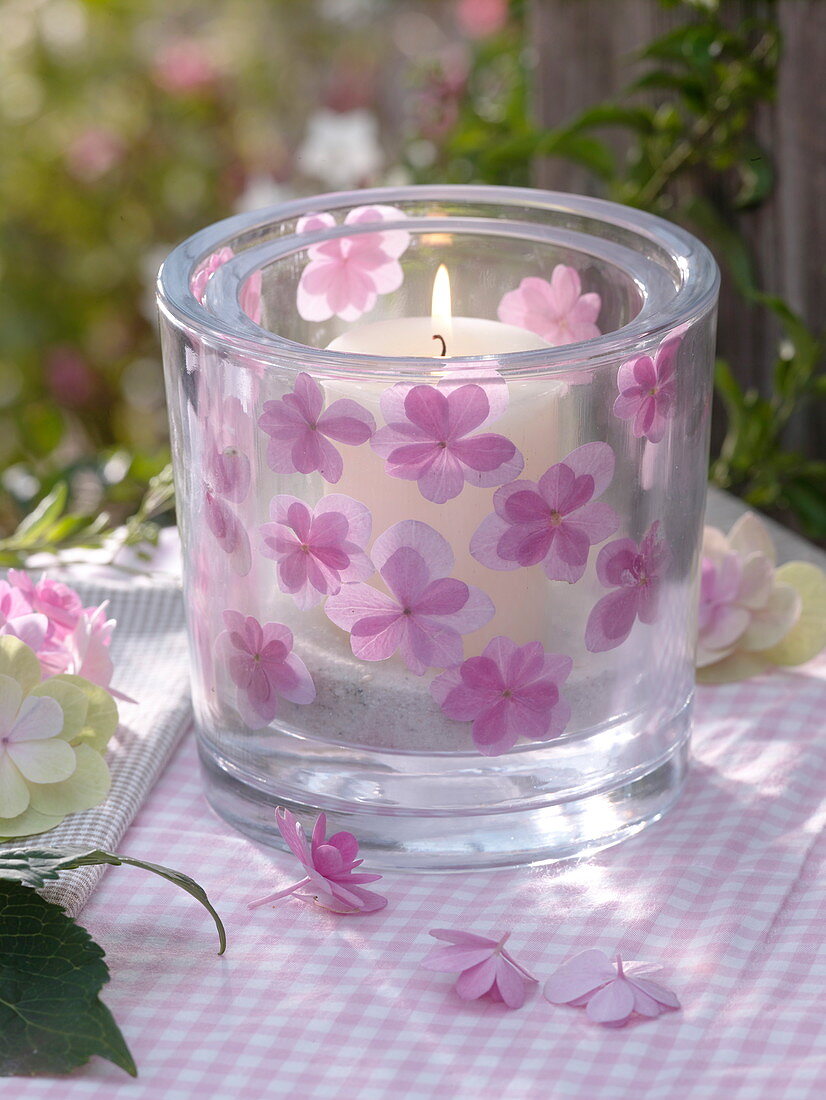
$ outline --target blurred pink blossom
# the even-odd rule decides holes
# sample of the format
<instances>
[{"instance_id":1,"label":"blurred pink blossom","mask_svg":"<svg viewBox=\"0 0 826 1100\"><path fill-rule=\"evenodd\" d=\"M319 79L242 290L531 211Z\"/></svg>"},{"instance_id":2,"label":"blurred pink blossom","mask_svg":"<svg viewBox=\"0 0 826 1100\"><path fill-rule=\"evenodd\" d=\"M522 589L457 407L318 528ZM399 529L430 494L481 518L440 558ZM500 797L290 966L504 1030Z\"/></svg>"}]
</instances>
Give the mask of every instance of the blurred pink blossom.
<instances>
[{"instance_id":1,"label":"blurred pink blossom","mask_svg":"<svg viewBox=\"0 0 826 1100\"><path fill-rule=\"evenodd\" d=\"M77 179L83 182L93 182L106 174L120 162L125 152L125 147L120 137L112 131L102 126L89 126L69 142L64 154L68 170Z\"/></svg>"},{"instance_id":2,"label":"blurred pink blossom","mask_svg":"<svg viewBox=\"0 0 826 1100\"><path fill-rule=\"evenodd\" d=\"M89 404L98 392L99 386L97 376L80 353L70 347L55 347L48 353L45 366L46 380L52 395L58 404L68 408L78 408Z\"/></svg>"},{"instance_id":3,"label":"blurred pink blossom","mask_svg":"<svg viewBox=\"0 0 826 1100\"><path fill-rule=\"evenodd\" d=\"M177 39L164 44L156 56L152 68L153 79L158 87L172 95L182 95L200 92L209 88L215 84L220 74L218 69L205 47L200 43L191 39Z\"/></svg>"},{"instance_id":4,"label":"blurred pink blossom","mask_svg":"<svg viewBox=\"0 0 826 1100\"><path fill-rule=\"evenodd\" d=\"M508 5L507 0L458 0L456 7L456 19L461 30L471 38L484 38L495 34L502 30L507 23L508 15Z\"/></svg>"},{"instance_id":5,"label":"blurred pink blossom","mask_svg":"<svg viewBox=\"0 0 826 1100\"><path fill-rule=\"evenodd\" d=\"M600 294L593 293L582 294L580 277L575 268L560 264L554 268L550 281L536 277L524 277L518 288L505 294L498 307L498 316L501 321L535 332L554 347L595 338L601 334L596 322L601 306Z\"/></svg>"}]
</instances>

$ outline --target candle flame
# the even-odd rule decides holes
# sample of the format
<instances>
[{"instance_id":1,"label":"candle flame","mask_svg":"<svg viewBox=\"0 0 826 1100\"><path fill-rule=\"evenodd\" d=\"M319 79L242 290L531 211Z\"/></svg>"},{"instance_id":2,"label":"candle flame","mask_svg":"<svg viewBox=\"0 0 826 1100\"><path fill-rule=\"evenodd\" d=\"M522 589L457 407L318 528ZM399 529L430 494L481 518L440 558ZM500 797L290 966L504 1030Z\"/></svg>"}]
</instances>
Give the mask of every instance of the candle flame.
<instances>
[{"instance_id":1,"label":"candle flame","mask_svg":"<svg viewBox=\"0 0 826 1100\"><path fill-rule=\"evenodd\" d=\"M443 263L438 269L434 280L432 296L432 313L433 331L442 335L448 345L452 334L452 315L450 282L447 268Z\"/></svg>"}]
</instances>

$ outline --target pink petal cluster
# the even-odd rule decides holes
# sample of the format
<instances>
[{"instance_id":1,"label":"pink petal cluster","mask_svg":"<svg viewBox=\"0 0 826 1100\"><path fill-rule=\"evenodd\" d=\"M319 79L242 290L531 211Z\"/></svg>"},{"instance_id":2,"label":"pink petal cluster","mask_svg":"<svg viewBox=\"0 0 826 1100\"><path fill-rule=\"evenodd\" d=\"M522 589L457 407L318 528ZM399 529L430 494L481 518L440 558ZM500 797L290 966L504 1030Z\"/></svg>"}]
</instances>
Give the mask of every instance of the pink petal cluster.
<instances>
[{"instance_id":1,"label":"pink petal cluster","mask_svg":"<svg viewBox=\"0 0 826 1100\"><path fill-rule=\"evenodd\" d=\"M429 525L418 521L403 521L394 525L376 539L372 552L372 561L388 591L384 591L363 583L348 584L326 601L325 612L332 622L350 633L351 647L355 657L369 661L385 660L398 652L412 672L421 675L430 667L444 668L461 662L463 654L462 636L482 627L494 615L494 607L488 596L478 589L450 576L454 563L453 551L445 539Z\"/></svg>"},{"instance_id":2,"label":"pink petal cluster","mask_svg":"<svg viewBox=\"0 0 826 1100\"><path fill-rule=\"evenodd\" d=\"M660 346L653 359L648 354L628 361L619 368L617 379L619 394L614 403L613 409L614 415L623 420L633 420L632 433L637 438L647 438L652 444L661 441L665 433L668 420L674 416L676 396L676 359L682 340L681 334L667 338Z\"/></svg>"},{"instance_id":3,"label":"pink petal cluster","mask_svg":"<svg viewBox=\"0 0 826 1100\"><path fill-rule=\"evenodd\" d=\"M594 293L582 294L580 275L573 267L560 264L554 267L550 281L536 277L524 277L518 288L505 294L498 307L498 315L501 321L535 332L553 346L560 346L594 338L601 334L596 322L601 306L600 294Z\"/></svg>"},{"instance_id":4,"label":"pink petal cluster","mask_svg":"<svg viewBox=\"0 0 826 1100\"><path fill-rule=\"evenodd\" d=\"M69 586L48 578L35 581L24 571L9 570L8 580L0 581L0 635L9 634L18 638L37 653L44 678L60 674L78 675L122 698L128 698L110 688L114 667L108 650L116 620L106 618L107 601L96 607L84 607L78 594Z\"/></svg>"},{"instance_id":5,"label":"pink petal cluster","mask_svg":"<svg viewBox=\"0 0 826 1100\"><path fill-rule=\"evenodd\" d=\"M278 582L281 590L292 595L297 605L304 610L316 605L326 596L338 593L343 585L367 579L376 571L365 550L371 534L372 518L367 506L341 494L331 494L324 497L314 509L293 496L279 495L272 499L270 510L272 522L262 526L263 554L278 562Z\"/></svg>"},{"instance_id":6,"label":"pink petal cluster","mask_svg":"<svg viewBox=\"0 0 826 1100\"><path fill-rule=\"evenodd\" d=\"M552 1004L567 1004L577 1007L585 1006L589 1020L607 1027L617 1028L625 1026L633 1015L654 1018L666 1011L680 1009L680 1003L674 993L647 976L661 968L642 962L623 963L618 953L614 964L600 949L588 949L571 958L548 979L543 990L545 998Z\"/></svg>"},{"instance_id":7,"label":"pink petal cluster","mask_svg":"<svg viewBox=\"0 0 826 1100\"><path fill-rule=\"evenodd\" d=\"M435 386L400 384L383 391L381 405L386 424L372 438L370 447L386 461L386 473L391 477L417 481L420 492L428 500L442 504L460 494L466 482L477 487L500 485L518 475L524 464L523 458L512 442L502 435L478 431L503 412L505 405L495 385L474 380L465 382L447 378Z\"/></svg>"},{"instance_id":8,"label":"pink petal cluster","mask_svg":"<svg viewBox=\"0 0 826 1100\"><path fill-rule=\"evenodd\" d=\"M223 614L226 630L216 639L216 649L220 659L226 663L230 677L237 690L237 703L239 714L250 729L261 729L275 718L280 697L297 704L310 704L315 698L315 687L305 663L293 651L293 634L286 626L276 623L261 624L253 617L226 609Z\"/></svg>"},{"instance_id":9,"label":"pink petal cluster","mask_svg":"<svg viewBox=\"0 0 826 1100\"><path fill-rule=\"evenodd\" d=\"M550 467L537 483L527 480L517 480L497 490L493 499L495 512L484 520L471 539L470 552L483 565L496 570L511 570L541 563L547 577L572 583L578 581L584 573L591 546L603 541L618 530L620 519L609 505L595 500L611 483L615 463L613 451L607 443L593 442L577 448L560 463Z\"/></svg>"},{"instance_id":10,"label":"pink petal cluster","mask_svg":"<svg viewBox=\"0 0 826 1100\"><path fill-rule=\"evenodd\" d=\"M602 652L618 647L626 640L637 618L648 626L656 622L662 581L670 560L670 553L659 533L660 523L656 520L639 545L629 538L616 540L603 547L597 558L596 566L598 578L603 586L616 589L599 600L591 612L586 625L585 640L586 648L591 652Z\"/></svg>"},{"instance_id":11,"label":"pink petal cluster","mask_svg":"<svg viewBox=\"0 0 826 1100\"><path fill-rule=\"evenodd\" d=\"M220 267L234 257L235 253L232 248L225 246L213 253L197 268L190 281L190 290L201 305L205 303L208 282ZM239 297L241 308L254 323L260 324L262 317L262 273L256 270L245 282Z\"/></svg>"},{"instance_id":12,"label":"pink petal cluster","mask_svg":"<svg viewBox=\"0 0 826 1100\"><path fill-rule=\"evenodd\" d=\"M397 290L402 284L403 274L399 259L409 245L410 234L402 229L364 233L351 237L341 237L310 246L307 250L309 261L301 275L297 291L297 309L302 318L312 321L324 321L335 315L348 322L354 321L373 308L379 295ZM392 206L376 205L351 209L345 219L345 225L360 225L402 220L405 214ZM327 212L298 219L297 233L332 227L336 224L335 217Z\"/></svg>"},{"instance_id":13,"label":"pink petal cluster","mask_svg":"<svg viewBox=\"0 0 826 1100\"><path fill-rule=\"evenodd\" d=\"M767 529L751 512L738 519L727 537L716 528L706 527L704 534L696 667L702 668L724 660L736 652L758 653L775 645L787 634L801 614L801 598L794 588L777 580L775 576L775 551Z\"/></svg>"},{"instance_id":14,"label":"pink petal cluster","mask_svg":"<svg viewBox=\"0 0 826 1100\"><path fill-rule=\"evenodd\" d=\"M510 1009L518 1009L525 1001L527 983L537 980L521 966L505 948L510 932L496 940L460 930L434 929L429 934L439 940L446 941L451 946L434 948L421 964L424 969L439 972L460 973L454 989L462 1000L473 1000L487 994L493 1001L502 1002Z\"/></svg>"},{"instance_id":15,"label":"pink petal cluster","mask_svg":"<svg viewBox=\"0 0 826 1100\"><path fill-rule=\"evenodd\" d=\"M521 736L529 740L548 740L561 735L570 718L570 706L560 693L560 687L570 674L573 663L570 657L546 653L539 641L519 646L508 638L500 636L490 641L480 656L472 657L436 677L431 684L431 693L445 714L454 721L472 721L473 742L482 754L490 756L502 754L514 746Z\"/></svg>"},{"instance_id":16,"label":"pink petal cluster","mask_svg":"<svg viewBox=\"0 0 826 1100\"><path fill-rule=\"evenodd\" d=\"M251 421L239 399L233 396L211 400L207 386L202 386L200 393L202 405L199 409L199 419L204 435L204 509L206 524L221 548L229 557L232 568L241 577L250 572L252 558L249 537L233 506L247 499L251 483L251 464L248 456L253 446Z\"/></svg>"},{"instance_id":17,"label":"pink petal cluster","mask_svg":"<svg viewBox=\"0 0 826 1100\"><path fill-rule=\"evenodd\" d=\"M291 811L279 806L276 811L276 824L286 844L305 869L306 875L298 883L251 902L248 908L254 908L290 895L314 902L321 907L340 914L366 913L378 911L387 905L387 898L364 888L364 884L375 882L381 879L380 875L354 871L364 862L358 857L358 843L353 834L343 830L326 839L326 814L320 814L314 826L310 845L300 824Z\"/></svg>"},{"instance_id":18,"label":"pink petal cluster","mask_svg":"<svg viewBox=\"0 0 826 1100\"><path fill-rule=\"evenodd\" d=\"M365 443L375 431L375 422L371 414L350 398L338 399L324 410L324 394L319 384L306 372L297 376L293 392L276 401L267 401L257 424L270 437L267 450L267 462L274 472L307 474L318 471L328 483L337 483L342 476L343 462L340 453L330 440L353 446Z\"/></svg>"}]
</instances>

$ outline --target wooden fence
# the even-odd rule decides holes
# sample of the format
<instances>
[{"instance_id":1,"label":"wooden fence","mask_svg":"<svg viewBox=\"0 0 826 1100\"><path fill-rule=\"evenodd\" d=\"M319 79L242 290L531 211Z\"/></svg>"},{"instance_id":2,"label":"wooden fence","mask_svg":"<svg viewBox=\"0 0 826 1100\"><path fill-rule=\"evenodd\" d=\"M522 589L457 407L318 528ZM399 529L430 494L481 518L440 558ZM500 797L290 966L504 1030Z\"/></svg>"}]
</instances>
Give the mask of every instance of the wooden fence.
<instances>
[{"instance_id":1,"label":"wooden fence","mask_svg":"<svg viewBox=\"0 0 826 1100\"><path fill-rule=\"evenodd\" d=\"M782 33L782 52L776 101L761 110L756 136L772 158L776 177L771 196L757 209L741 212L739 226L754 255L759 286L770 293L781 295L817 330L826 331L826 0L722 0L723 10L731 19L767 15L776 20ZM581 111L618 93L639 71L635 53L686 15L652 0L532 0L532 38L537 52L537 111L541 122L550 128L566 123ZM746 304L724 277L719 320L718 352L729 360L740 382L769 392L779 330L767 311ZM813 456L826 457L826 412L822 407L803 409L790 428L788 443ZM586 191L594 185L583 169L560 160L551 160L539 166L537 185L561 190Z\"/></svg>"}]
</instances>

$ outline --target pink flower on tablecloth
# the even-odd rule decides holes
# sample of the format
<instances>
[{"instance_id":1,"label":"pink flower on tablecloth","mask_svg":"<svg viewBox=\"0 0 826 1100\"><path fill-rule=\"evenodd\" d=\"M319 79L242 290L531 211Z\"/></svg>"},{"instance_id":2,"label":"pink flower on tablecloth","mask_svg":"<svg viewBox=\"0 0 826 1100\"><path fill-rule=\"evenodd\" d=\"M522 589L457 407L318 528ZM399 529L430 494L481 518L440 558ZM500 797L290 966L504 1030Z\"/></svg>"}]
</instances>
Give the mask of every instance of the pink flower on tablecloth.
<instances>
[{"instance_id":1,"label":"pink flower on tablecloth","mask_svg":"<svg viewBox=\"0 0 826 1100\"><path fill-rule=\"evenodd\" d=\"M431 684L431 693L447 717L457 721L471 721L473 741L481 753L490 756L502 754L514 746L520 736L530 740L548 740L561 735L570 718L570 705L561 697L560 688L570 673L573 663L570 657L547 653L538 641L519 646L507 637L499 636L490 641L480 656L472 657L436 677Z\"/></svg>"},{"instance_id":2,"label":"pink flower on tablecloth","mask_svg":"<svg viewBox=\"0 0 826 1100\"><path fill-rule=\"evenodd\" d=\"M48 638L62 639L76 628L85 611L90 614L94 609L85 609L77 592L61 582L45 577L36 582L24 571L10 570L8 575L9 581L13 584L11 606L22 607L21 600L34 613L45 616L48 621ZM0 618L5 618L9 585L5 582L0 582Z\"/></svg>"},{"instance_id":3,"label":"pink flower on tablecloth","mask_svg":"<svg viewBox=\"0 0 826 1100\"><path fill-rule=\"evenodd\" d=\"M0 580L0 636L7 635L14 636L38 653L42 647L49 631L49 618L39 610L35 608L25 592L18 587L4 580ZM33 584L25 574L19 574L30 588L34 588Z\"/></svg>"},{"instance_id":4,"label":"pink flower on tablecloth","mask_svg":"<svg viewBox=\"0 0 826 1100\"><path fill-rule=\"evenodd\" d=\"M644 355L628 361L619 368L617 379L619 394L614 403L613 412L620 419L633 420L632 433L637 438L645 437L652 443L657 443L663 438L668 420L674 416L676 395L676 357L683 338L680 334L665 340L660 346L653 360L649 355Z\"/></svg>"},{"instance_id":5,"label":"pink flower on tablecloth","mask_svg":"<svg viewBox=\"0 0 826 1100\"><path fill-rule=\"evenodd\" d=\"M484 520L471 539L471 555L490 569L509 570L541 563L548 578L574 583L583 576L591 547L612 535L619 527L619 518L609 504L593 500L603 493L612 480L615 463L613 451L607 443L592 442L575 449L562 462L550 467L537 483L527 480L517 480L497 490L493 499L495 511Z\"/></svg>"},{"instance_id":6,"label":"pink flower on tablecloth","mask_svg":"<svg viewBox=\"0 0 826 1100\"><path fill-rule=\"evenodd\" d=\"M262 625L253 617L226 609L223 614L226 629L216 641L216 649L227 665L230 677L237 690L237 706L242 719L252 729L262 728L276 716L279 697L297 704L310 704L315 698L315 686L306 665L293 651L293 633L284 625L270 622Z\"/></svg>"},{"instance_id":7,"label":"pink flower on tablecloth","mask_svg":"<svg viewBox=\"0 0 826 1100\"><path fill-rule=\"evenodd\" d=\"M270 508L271 522L262 526L263 554L278 562L278 579L281 590L291 594L300 608L306 609L316 605L326 596L338 593L344 584L366 580L376 571L365 550L371 534L372 518L369 509L361 503L341 494L332 494L322 498L314 510L294 496L282 495L274 497Z\"/></svg>"},{"instance_id":8,"label":"pink flower on tablecloth","mask_svg":"<svg viewBox=\"0 0 826 1100\"><path fill-rule=\"evenodd\" d=\"M343 471L343 463L340 453L330 440L353 446L365 443L375 431L375 422L371 414L354 401L347 398L335 400L325 411L323 389L308 373L300 373L297 378L293 392L276 401L267 401L258 422L263 431L270 436L267 452L267 462L275 472L308 474L317 471L329 483L339 482Z\"/></svg>"},{"instance_id":9,"label":"pink flower on tablecloth","mask_svg":"<svg viewBox=\"0 0 826 1100\"><path fill-rule=\"evenodd\" d=\"M497 486L519 474L523 466L523 458L513 443L502 435L478 432L479 428L496 418L488 387L473 381L462 384L454 378L436 386L399 384L385 391L380 401L387 426L376 431L371 441L372 449L386 460L386 473L391 477L417 481L421 494L430 501L443 503L459 495L465 482L478 487Z\"/></svg>"},{"instance_id":10,"label":"pink flower on tablecloth","mask_svg":"<svg viewBox=\"0 0 826 1100\"><path fill-rule=\"evenodd\" d=\"M648 976L661 970L659 966L641 962L623 962L618 953L613 964L606 953L598 949L588 949L569 959L546 982L543 992L548 1002L558 1005L566 1004L576 1007L586 1006L586 1014L590 1020L607 1027L617 1028L625 1026L634 1014L653 1019L666 1011L680 1009L680 1003L675 994Z\"/></svg>"},{"instance_id":11,"label":"pink flower on tablecloth","mask_svg":"<svg viewBox=\"0 0 826 1100\"><path fill-rule=\"evenodd\" d=\"M379 294L386 294L399 289L403 280L403 272L398 260L408 246L411 234L402 230L388 230L329 240L308 247L309 262L302 273L297 290L297 309L302 318L312 321L324 321L335 315L348 322L354 321L374 307ZM344 224L355 225L402 220L405 216L402 211L390 206L377 205L355 208L347 214ZM335 226L335 218L326 212L298 219L297 233Z\"/></svg>"},{"instance_id":12,"label":"pink flower on tablecloth","mask_svg":"<svg viewBox=\"0 0 826 1100\"><path fill-rule=\"evenodd\" d=\"M213 253L197 268L190 281L190 290L201 305L205 303L208 282L217 270L225 263L234 257L235 253L232 248L225 246ZM257 271L247 278L241 290L239 301L242 309L254 323L260 324L262 316L262 273Z\"/></svg>"},{"instance_id":13,"label":"pink flower on tablecloth","mask_svg":"<svg viewBox=\"0 0 826 1100\"><path fill-rule=\"evenodd\" d=\"M598 578L604 587L613 587L617 590L601 598L591 612L586 626L585 639L586 648L591 652L601 652L615 648L626 640L636 619L648 625L653 624L657 618L661 584L670 559L670 554L659 533L660 523L656 520L639 545L628 537L611 542L600 551L596 564Z\"/></svg>"},{"instance_id":14,"label":"pink flower on tablecloth","mask_svg":"<svg viewBox=\"0 0 826 1100\"><path fill-rule=\"evenodd\" d=\"M463 657L462 636L482 627L494 615L494 607L488 596L479 589L449 577L454 564L453 552L445 539L430 526L418 521L403 521L394 525L376 539L371 557L390 594L363 583L349 584L327 600L325 612L332 622L350 633L352 651L356 657L369 661L385 660L398 651L410 670L421 676L429 667L442 668L458 663Z\"/></svg>"},{"instance_id":15,"label":"pink flower on tablecloth","mask_svg":"<svg viewBox=\"0 0 826 1100\"><path fill-rule=\"evenodd\" d=\"M364 884L381 880L381 875L355 871L364 861L358 858L358 842L352 833L343 830L326 839L326 815L321 812L314 826L310 846L299 822L291 812L283 807L276 809L276 822L281 835L293 854L307 871L307 875L299 882L251 902L247 908L254 908L291 895L313 902L323 908L339 914L368 913L383 909L388 904L385 897L363 888Z\"/></svg>"},{"instance_id":16,"label":"pink flower on tablecloth","mask_svg":"<svg viewBox=\"0 0 826 1100\"><path fill-rule=\"evenodd\" d=\"M461 973L455 984L456 993L464 1000L473 1000L488 994L493 1001L502 1002L510 1009L521 1008L526 996L526 983L538 981L519 964L505 948L510 932L497 940L461 930L435 929L428 933L435 938L447 942L450 946L434 948L420 965L425 969L438 972Z\"/></svg>"},{"instance_id":17,"label":"pink flower on tablecloth","mask_svg":"<svg viewBox=\"0 0 826 1100\"><path fill-rule=\"evenodd\" d=\"M582 294L580 275L573 267L560 264L555 266L550 281L536 277L524 277L518 288L505 294L498 307L498 315L501 321L535 332L553 346L559 346L594 338L601 334L596 322L601 306L600 294L594 293Z\"/></svg>"}]
</instances>

